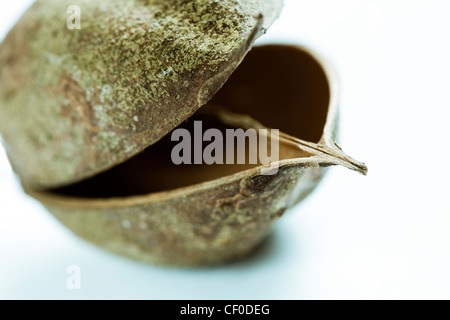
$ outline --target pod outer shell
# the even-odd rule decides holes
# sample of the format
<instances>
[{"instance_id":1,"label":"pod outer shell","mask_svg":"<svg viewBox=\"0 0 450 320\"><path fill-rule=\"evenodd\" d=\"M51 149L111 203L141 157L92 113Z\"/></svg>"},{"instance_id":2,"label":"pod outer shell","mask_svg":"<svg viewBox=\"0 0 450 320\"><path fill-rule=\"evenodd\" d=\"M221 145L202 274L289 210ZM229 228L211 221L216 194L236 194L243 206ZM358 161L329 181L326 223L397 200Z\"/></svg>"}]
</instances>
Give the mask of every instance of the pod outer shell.
<instances>
[{"instance_id":1,"label":"pod outer shell","mask_svg":"<svg viewBox=\"0 0 450 320\"><path fill-rule=\"evenodd\" d=\"M38 199L60 221L77 235L107 250L136 260L158 264L180 266L217 264L232 261L246 256L256 248L269 234L273 224L287 210L307 196L316 186L322 178L325 168L321 168L310 158L311 162L288 161L283 164L276 175L270 176L262 175L256 170L244 172L236 175L183 190L141 197L103 201L71 201L63 198L47 197L41 194L29 193Z\"/></svg>"},{"instance_id":2,"label":"pod outer shell","mask_svg":"<svg viewBox=\"0 0 450 320\"><path fill-rule=\"evenodd\" d=\"M335 144L333 138L337 135L338 117L338 95L337 80L329 64L301 46L292 46L303 52L308 52L323 67L329 83L330 95L327 117L322 139L316 146L325 150L309 157L305 157L281 160L276 164L279 168L275 175L266 175L270 167L261 166L200 184L165 192L159 192L146 195L120 198L98 199L75 198L25 188L27 192L42 203L58 220L80 237L107 250L136 260L158 264L182 266L218 264L235 260L247 256L268 236L275 221L291 208L311 193L321 180L329 165L342 165L365 174L367 169L364 164L355 162L344 154Z\"/></svg>"},{"instance_id":3,"label":"pod outer shell","mask_svg":"<svg viewBox=\"0 0 450 320\"><path fill-rule=\"evenodd\" d=\"M86 179L120 164L161 139L205 104L224 83L246 55L255 39L261 35L279 15L283 0L199 0L195 1L177 0L166 1L110 0L37 0L10 32L0 46L0 131L10 162L23 184L35 189L45 189L69 185ZM80 29L71 29L72 17L66 11L76 4L80 9L81 19Z\"/></svg>"}]
</instances>

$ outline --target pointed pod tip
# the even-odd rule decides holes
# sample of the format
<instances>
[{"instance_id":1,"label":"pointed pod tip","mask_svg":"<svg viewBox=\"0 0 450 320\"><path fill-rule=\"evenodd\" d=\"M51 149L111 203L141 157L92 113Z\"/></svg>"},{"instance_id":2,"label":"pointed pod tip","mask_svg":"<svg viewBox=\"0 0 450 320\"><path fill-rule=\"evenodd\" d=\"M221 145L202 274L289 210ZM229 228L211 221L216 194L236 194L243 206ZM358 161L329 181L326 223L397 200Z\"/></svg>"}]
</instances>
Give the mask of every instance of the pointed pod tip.
<instances>
[{"instance_id":1,"label":"pointed pod tip","mask_svg":"<svg viewBox=\"0 0 450 320\"><path fill-rule=\"evenodd\" d=\"M362 162L358 161L354 159L342 152L336 156L339 158L341 162L340 164L346 167L363 175L366 176L368 175L368 168L366 164Z\"/></svg>"},{"instance_id":2,"label":"pointed pod tip","mask_svg":"<svg viewBox=\"0 0 450 320\"><path fill-rule=\"evenodd\" d=\"M352 164L352 168L351 169L358 172L359 173L365 176L369 175L368 174L368 168L366 164L361 162L357 162L355 163L350 163Z\"/></svg>"},{"instance_id":3,"label":"pointed pod tip","mask_svg":"<svg viewBox=\"0 0 450 320\"><path fill-rule=\"evenodd\" d=\"M368 174L368 168L366 164L362 162L357 161L348 156L344 154L342 154L338 156L334 156L337 158L334 158L334 162L336 165L340 165L349 169L357 172L365 176L369 175Z\"/></svg>"},{"instance_id":4,"label":"pointed pod tip","mask_svg":"<svg viewBox=\"0 0 450 320\"><path fill-rule=\"evenodd\" d=\"M341 165L347 168L357 172L365 176L369 175L368 174L368 168L366 164L362 162L356 160L349 156L348 156L333 140L331 144L325 145L324 151L327 155L332 157L334 161L337 165Z\"/></svg>"}]
</instances>

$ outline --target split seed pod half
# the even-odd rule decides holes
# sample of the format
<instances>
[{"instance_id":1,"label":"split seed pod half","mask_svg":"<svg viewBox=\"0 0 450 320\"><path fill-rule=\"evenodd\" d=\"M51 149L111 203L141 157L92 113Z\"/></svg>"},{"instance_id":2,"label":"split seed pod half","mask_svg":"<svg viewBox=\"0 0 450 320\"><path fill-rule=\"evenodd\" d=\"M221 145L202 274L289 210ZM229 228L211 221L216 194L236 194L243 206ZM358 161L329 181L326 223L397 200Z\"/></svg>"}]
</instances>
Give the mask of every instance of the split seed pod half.
<instances>
[{"instance_id":1,"label":"split seed pod half","mask_svg":"<svg viewBox=\"0 0 450 320\"><path fill-rule=\"evenodd\" d=\"M190 265L220 263L247 255L268 235L275 220L310 193L318 183L329 165L341 165L364 174L368 168L344 154L334 141L337 128L338 101L337 82L327 63L303 47L282 45L256 47L248 53L254 40L267 29L278 14L282 1L210 0L192 1L79 1L88 10L85 25L77 35L61 29L58 12L67 1L37 1L10 33L0 47L0 99L0 128L8 155L27 193L37 199L65 225L82 238L113 252L147 262L177 265ZM181 127L192 131L194 120L202 120L205 128L279 129L280 157L276 174L267 175L268 165L174 165L171 158L172 143L169 131ZM54 36L49 43L42 42L42 37L49 32Z\"/></svg>"}]
</instances>

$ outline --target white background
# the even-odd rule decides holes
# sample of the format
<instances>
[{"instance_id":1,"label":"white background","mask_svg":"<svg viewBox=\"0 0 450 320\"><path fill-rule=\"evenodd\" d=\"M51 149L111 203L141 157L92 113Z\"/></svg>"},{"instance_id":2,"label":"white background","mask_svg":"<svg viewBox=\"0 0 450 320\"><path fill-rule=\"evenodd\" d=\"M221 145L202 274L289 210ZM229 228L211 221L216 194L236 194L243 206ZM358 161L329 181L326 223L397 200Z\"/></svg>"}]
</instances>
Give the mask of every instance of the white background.
<instances>
[{"instance_id":1,"label":"white background","mask_svg":"<svg viewBox=\"0 0 450 320\"><path fill-rule=\"evenodd\" d=\"M257 254L246 260L226 266L194 269L174 269L136 263L106 253L78 239L60 225L40 205L23 194L11 172L5 156L0 149L0 298L61 298L236 299L363 299L450 298L450 162L449 128L450 112L450 1L375 0L292 0L286 2L285 11L262 42L283 38L310 46L329 58L336 66L341 79L342 133L341 145L349 154L367 163L370 170L367 178L341 168L332 168L316 192L301 205L293 209L278 222L271 238ZM0 39L4 35L30 1L17 0L0 2ZM81 290L71 291L66 288L66 270L71 264L81 267Z\"/></svg>"}]
</instances>

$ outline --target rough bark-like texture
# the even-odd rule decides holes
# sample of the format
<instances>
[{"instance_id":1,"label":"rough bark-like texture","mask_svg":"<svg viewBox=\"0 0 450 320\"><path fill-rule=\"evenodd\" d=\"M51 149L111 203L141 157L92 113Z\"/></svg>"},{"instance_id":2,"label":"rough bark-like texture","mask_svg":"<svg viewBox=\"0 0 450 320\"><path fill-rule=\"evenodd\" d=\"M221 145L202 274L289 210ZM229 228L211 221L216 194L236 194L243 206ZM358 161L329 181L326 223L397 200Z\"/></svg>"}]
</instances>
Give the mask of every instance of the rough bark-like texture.
<instances>
[{"instance_id":1,"label":"rough bark-like texture","mask_svg":"<svg viewBox=\"0 0 450 320\"><path fill-rule=\"evenodd\" d=\"M336 136L338 103L335 79L325 64L321 64L329 80L330 98L323 136L319 143L312 143L288 136L284 137L292 149L295 145L296 152L286 153L280 162L277 174L271 176L263 175L267 167L261 166L188 187L138 196L113 198L78 198L72 195L64 195L27 189L28 193L40 201L65 225L79 236L107 250L138 260L160 264L179 265L196 265L222 263L243 257L256 248L269 233L272 225L284 212L305 198L318 184L328 166L341 165L364 174L368 171L366 166L350 158L341 151L332 138ZM304 48L292 46L303 53ZM279 50L286 50L281 45Z\"/></svg>"},{"instance_id":2,"label":"rough bark-like texture","mask_svg":"<svg viewBox=\"0 0 450 320\"><path fill-rule=\"evenodd\" d=\"M190 265L221 263L242 257L254 249L269 233L273 222L312 191L320 180L327 165L342 165L362 173L366 173L366 166L346 156L335 143L333 135L337 124L337 92L334 78L326 66L318 71L329 85L323 92L326 121L324 129L313 122L313 129L324 136L318 141L306 141L297 136L281 135L281 139L290 149L278 163L280 170L272 176L263 175L264 165L230 175L220 171L220 178L206 179L202 183L181 188L142 195L95 199L59 194L54 188L75 183L118 165L159 140L194 113L213 96L240 63L257 37L267 29L279 13L282 0L96 0L40 0L35 3L0 45L0 129L8 155L27 192L40 201L64 224L79 236L108 250L139 260L161 264ZM82 30L67 30L66 25L68 5L79 5L82 11ZM275 93L281 96L301 94L278 85ZM265 105L277 117L289 117L280 102L280 110L272 110L273 105ZM303 48L293 46L289 49L303 52ZM323 62L309 53L315 63ZM306 102L304 108L318 107ZM254 92L261 92L257 85ZM236 118L240 110L234 110Z\"/></svg>"},{"instance_id":3,"label":"rough bark-like texture","mask_svg":"<svg viewBox=\"0 0 450 320\"><path fill-rule=\"evenodd\" d=\"M269 233L273 223L287 210L311 192L320 180L324 169L318 167L305 169L302 165L291 165L282 166L277 175L271 176L251 175L247 177L240 175L230 181L224 183L206 186L183 196L175 196L165 201L144 203L121 207L113 206L100 208L87 203L83 206L71 206L53 199L40 199L43 203L59 220L76 234L87 240L108 250L137 260L159 264L184 265L216 264L236 259L249 254Z\"/></svg>"},{"instance_id":4,"label":"rough bark-like texture","mask_svg":"<svg viewBox=\"0 0 450 320\"><path fill-rule=\"evenodd\" d=\"M38 0L27 12L0 45L0 129L11 164L24 184L36 188L58 187L82 180L123 162L157 141L191 115L218 90L241 61L255 40L276 18L281 7L281 0L114 0L75 0ZM66 27L67 9L71 4L81 7L81 30L70 30Z\"/></svg>"}]
</instances>

